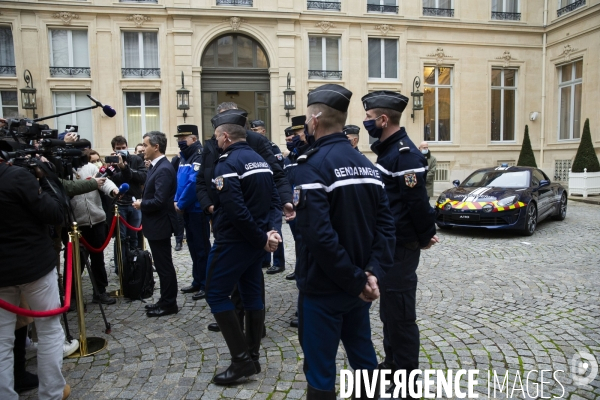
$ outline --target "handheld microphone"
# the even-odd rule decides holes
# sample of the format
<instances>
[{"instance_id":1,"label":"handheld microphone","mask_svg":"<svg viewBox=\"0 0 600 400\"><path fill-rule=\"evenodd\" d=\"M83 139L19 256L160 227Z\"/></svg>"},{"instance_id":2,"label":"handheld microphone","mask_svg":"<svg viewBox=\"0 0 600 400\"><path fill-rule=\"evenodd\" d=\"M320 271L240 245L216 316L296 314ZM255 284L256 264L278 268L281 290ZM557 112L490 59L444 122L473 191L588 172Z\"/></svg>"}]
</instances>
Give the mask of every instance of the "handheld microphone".
<instances>
[{"instance_id":1,"label":"handheld microphone","mask_svg":"<svg viewBox=\"0 0 600 400\"><path fill-rule=\"evenodd\" d=\"M102 166L99 170L99 171L95 176L95 178L102 178L107 176L108 175L108 171L106 167L104 166Z\"/></svg>"},{"instance_id":2,"label":"handheld microphone","mask_svg":"<svg viewBox=\"0 0 600 400\"><path fill-rule=\"evenodd\" d=\"M123 195L124 194L128 191L130 187L128 183L122 183L119 187L119 195Z\"/></svg>"},{"instance_id":3,"label":"handheld microphone","mask_svg":"<svg viewBox=\"0 0 600 400\"><path fill-rule=\"evenodd\" d=\"M97 107L101 107L105 115L106 115L111 118L115 116L116 115L116 111L112 107L108 105L104 105L96 99L90 95L86 95L89 99L95 103Z\"/></svg>"}]
</instances>

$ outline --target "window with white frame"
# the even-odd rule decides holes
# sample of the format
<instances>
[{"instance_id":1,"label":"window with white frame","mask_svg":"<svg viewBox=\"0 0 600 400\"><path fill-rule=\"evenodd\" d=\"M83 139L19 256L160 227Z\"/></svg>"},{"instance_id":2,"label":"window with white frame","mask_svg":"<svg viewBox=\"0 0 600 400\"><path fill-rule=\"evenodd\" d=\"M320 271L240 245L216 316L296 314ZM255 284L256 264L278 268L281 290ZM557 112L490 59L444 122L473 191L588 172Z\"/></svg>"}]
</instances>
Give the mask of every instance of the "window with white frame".
<instances>
[{"instance_id":1,"label":"window with white frame","mask_svg":"<svg viewBox=\"0 0 600 400\"><path fill-rule=\"evenodd\" d=\"M309 36L309 79L341 79L342 75L341 66L340 37L318 36Z\"/></svg>"},{"instance_id":2,"label":"window with white frame","mask_svg":"<svg viewBox=\"0 0 600 400\"><path fill-rule=\"evenodd\" d=\"M398 13L398 7L397 0L367 0L367 12L396 13Z\"/></svg>"},{"instance_id":3,"label":"window with white frame","mask_svg":"<svg viewBox=\"0 0 600 400\"><path fill-rule=\"evenodd\" d=\"M93 143L93 135L92 114L91 110L83 111L55 118L55 128L62 132L66 129L66 125L78 125L78 134L81 138L86 139ZM57 114L75 110L85 108L90 106L90 101L88 97L89 92L58 92L53 92L54 108L54 112Z\"/></svg>"},{"instance_id":4,"label":"window with white frame","mask_svg":"<svg viewBox=\"0 0 600 400\"><path fill-rule=\"evenodd\" d=\"M424 140L442 142L451 141L452 135L452 131L451 122L453 89L452 85L453 75L453 68L440 66L424 66L424 94L423 98L424 116Z\"/></svg>"},{"instance_id":5,"label":"window with white frame","mask_svg":"<svg viewBox=\"0 0 600 400\"><path fill-rule=\"evenodd\" d=\"M0 118L18 118L18 98L17 91L0 91Z\"/></svg>"},{"instance_id":6,"label":"window with white frame","mask_svg":"<svg viewBox=\"0 0 600 400\"><path fill-rule=\"evenodd\" d=\"M68 76L81 77L90 77L88 46L88 38L86 30L72 30L52 29L49 31L50 41L50 75L54 77L64 77Z\"/></svg>"},{"instance_id":7,"label":"window with white frame","mask_svg":"<svg viewBox=\"0 0 600 400\"><path fill-rule=\"evenodd\" d=\"M423 0L423 16L449 17L454 17L453 0Z\"/></svg>"},{"instance_id":8,"label":"window with white frame","mask_svg":"<svg viewBox=\"0 0 600 400\"><path fill-rule=\"evenodd\" d=\"M368 45L369 79L398 79L398 40L392 39L368 38Z\"/></svg>"},{"instance_id":9,"label":"window with white frame","mask_svg":"<svg viewBox=\"0 0 600 400\"><path fill-rule=\"evenodd\" d=\"M558 90L559 104L559 140L580 139L581 117L582 85L582 76L583 64L582 59L568 64L558 67L558 76L559 86Z\"/></svg>"},{"instance_id":10,"label":"window with white frame","mask_svg":"<svg viewBox=\"0 0 600 400\"><path fill-rule=\"evenodd\" d=\"M586 4L586 0L558 0L557 18L574 10L583 6Z\"/></svg>"},{"instance_id":11,"label":"window with white frame","mask_svg":"<svg viewBox=\"0 0 600 400\"><path fill-rule=\"evenodd\" d=\"M125 92L125 99L126 110L125 121L125 127L127 134L128 143L141 143L143 135L150 131L160 131L160 92Z\"/></svg>"},{"instance_id":12,"label":"window with white frame","mask_svg":"<svg viewBox=\"0 0 600 400\"><path fill-rule=\"evenodd\" d=\"M125 78L153 78L160 77L158 39L157 32L123 32L122 37L122 76Z\"/></svg>"},{"instance_id":13,"label":"window with white frame","mask_svg":"<svg viewBox=\"0 0 600 400\"><path fill-rule=\"evenodd\" d=\"M492 0L492 19L503 20L520 20L521 16L519 9L519 0Z\"/></svg>"},{"instance_id":14,"label":"window with white frame","mask_svg":"<svg viewBox=\"0 0 600 400\"><path fill-rule=\"evenodd\" d=\"M492 68L491 85L491 141L515 141L516 105L517 81L517 70L513 69Z\"/></svg>"},{"instance_id":15,"label":"window with white frame","mask_svg":"<svg viewBox=\"0 0 600 400\"><path fill-rule=\"evenodd\" d=\"M0 26L0 76L16 76L16 68L14 52L13 34L12 33L11 27L5 26Z\"/></svg>"}]
</instances>

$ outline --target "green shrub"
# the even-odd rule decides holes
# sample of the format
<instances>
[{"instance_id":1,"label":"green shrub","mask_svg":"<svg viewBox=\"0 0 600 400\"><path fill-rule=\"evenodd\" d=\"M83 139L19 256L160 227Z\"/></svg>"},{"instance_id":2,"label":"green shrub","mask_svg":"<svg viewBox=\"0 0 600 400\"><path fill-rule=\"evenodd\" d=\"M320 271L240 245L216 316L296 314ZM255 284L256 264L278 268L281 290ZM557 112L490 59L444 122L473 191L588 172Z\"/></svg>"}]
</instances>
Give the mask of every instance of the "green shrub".
<instances>
[{"instance_id":1,"label":"green shrub","mask_svg":"<svg viewBox=\"0 0 600 400\"><path fill-rule=\"evenodd\" d=\"M585 122L579 147L572 166L572 172L577 172L582 173L587 167L587 172L600 172L600 163L596 154L594 148L591 138L589 123L589 117Z\"/></svg>"},{"instance_id":2,"label":"green shrub","mask_svg":"<svg viewBox=\"0 0 600 400\"><path fill-rule=\"evenodd\" d=\"M528 124L525 127L525 132L522 146L518 161L517 166L537 167L534 154L531 145L528 128Z\"/></svg>"}]
</instances>

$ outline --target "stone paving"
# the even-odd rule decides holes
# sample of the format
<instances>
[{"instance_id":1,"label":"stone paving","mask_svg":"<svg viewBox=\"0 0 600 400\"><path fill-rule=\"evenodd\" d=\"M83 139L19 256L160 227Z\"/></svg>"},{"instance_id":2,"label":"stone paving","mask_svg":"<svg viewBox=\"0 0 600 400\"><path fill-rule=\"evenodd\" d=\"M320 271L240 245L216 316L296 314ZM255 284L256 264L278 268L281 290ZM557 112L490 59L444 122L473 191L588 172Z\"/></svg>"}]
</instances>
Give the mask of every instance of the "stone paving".
<instances>
[{"instance_id":1,"label":"stone paving","mask_svg":"<svg viewBox=\"0 0 600 400\"><path fill-rule=\"evenodd\" d=\"M500 381L508 370L511 390L518 371L525 387L528 372L541 370L566 371L556 375L562 387L547 373L543 378L535 372L529 374L530 398L564 397L575 400L600 398L600 380L598 376L590 385L578 387L572 383L570 361L575 353L584 351L600 357L600 208L594 205L571 202L566 221L543 221L533 237L522 237L512 233L457 229L438 232L442 243L423 253L419 269L418 312L421 335L420 369L479 369L479 374L478 398L488 398L487 379L488 370L497 371ZM267 289L266 338L262 341L261 373L234 387L220 387L210 383L212 376L229 364L230 357L221 334L208 331L205 326L214 321L204 300L193 302L190 295L179 294L178 301L181 310L177 315L156 319L147 319L142 302L125 302L105 308L113 332L106 336L98 305L91 303L91 289L88 276L84 276L84 291L88 301L86 317L88 335L108 339L108 348L95 356L65 360L63 369L67 382L72 386L72 399L299 399L305 397L306 383L302 369L303 356L295 329L288 327L294 313L297 290L294 283L284 279L284 274L265 275ZM189 255L185 246L183 251L173 252L181 288L189 283L191 274ZM378 302L372 309L373 341L380 356L382 352L381 324L378 318ZM292 268L294 250L289 229L284 226L284 237L288 271ZM346 368L347 362L342 346L338 353L338 368ZM77 333L76 313L68 313L72 332ZM36 371L36 358L29 354L28 370ZM543 393L536 394L535 382L546 381ZM109 278L112 289L118 286L117 277L112 272ZM37 398L36 391L23 395L22 399ZM504 394L496 393L495 398L507 398L506 388ZM105 252L108 265L112 251ZM523 398L519 390L511 396Z\"/></svg>"}]
</instances>

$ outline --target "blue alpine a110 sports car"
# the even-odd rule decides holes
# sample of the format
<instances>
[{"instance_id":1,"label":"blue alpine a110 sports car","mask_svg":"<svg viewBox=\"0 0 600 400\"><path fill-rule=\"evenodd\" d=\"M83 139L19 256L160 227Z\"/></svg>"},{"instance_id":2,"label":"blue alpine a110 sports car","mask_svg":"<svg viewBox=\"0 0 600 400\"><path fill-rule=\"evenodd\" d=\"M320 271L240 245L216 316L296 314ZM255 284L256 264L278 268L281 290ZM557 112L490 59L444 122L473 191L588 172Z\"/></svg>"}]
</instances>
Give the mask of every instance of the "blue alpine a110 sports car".
<instances>
[{"instance_id":1,"label":"blue alpine a110 sports car","mask_svg":"<svg viewBox=\"0 0 600 400\"><path fill-rule=\"evenodd\" d=\"M558 220L564 220L567 212L567 190L559 183L552 183L545 173L537 168L527 167L511 167L504 164L500 167L479 169L470 175L464 182L454 181L454 188L444 191L439 197L436 204L436 223L440 229L449 229L455 226L494 229L515 229L528 236L533 234L538 223L548 217Z\"/></svg>"}]
</instances>

